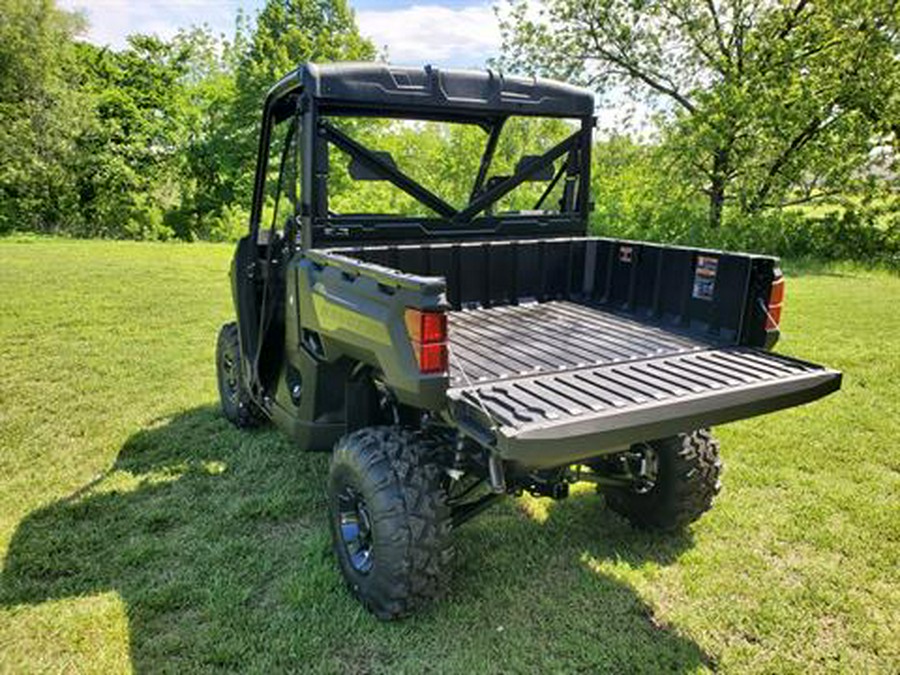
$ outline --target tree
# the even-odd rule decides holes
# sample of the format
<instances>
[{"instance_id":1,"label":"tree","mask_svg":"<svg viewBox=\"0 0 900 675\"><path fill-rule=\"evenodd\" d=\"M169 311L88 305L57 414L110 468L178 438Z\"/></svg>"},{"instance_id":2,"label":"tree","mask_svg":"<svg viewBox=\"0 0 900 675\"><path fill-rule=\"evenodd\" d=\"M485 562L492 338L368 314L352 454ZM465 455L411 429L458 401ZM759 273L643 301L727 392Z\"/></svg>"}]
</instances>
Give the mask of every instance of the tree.
<instances>
[{"instance_id":1,"label":"tree","mask_svg":"<svg viewBox=\"0 0 900 675\"><path fill-rule=\"evenodd\" d=\"M256 18L255 27L251 32L245 21L239 31L238 40L245 47L236 64L235 83L235 97L227 118L211 141L221 149L217 156L223 171L223 191L229 193L230 200L249 205L253 176L248 167L254 167L263 100L268 90L281 78L307 61L361 61L374 59L375 49L371 42L360 35L353 13L345 0L269 0Z\"/></svg>"},{"instance_id":2,"label":"tree","mask_svg":"<svg viewBox=\"0 0 900 675\"><path fill-rule=\"evenodd\" d=\"M151 36L133 35L128 38L128 48L117 52L87 44L78 44L80 69L78 87L91 103L89 121L76 139L77 164L72 167L77 178L80 207L85 224L75 231L82 235L151 238L170 236L175 232L165 221L167 214L180 205L184 198L184 148L187 144L192 102L188 98L185 80L193 45L182 40L167 42Z\"/></svg>"},{"instance_id":3,"label":"tree","mask_svg":"<svg viewBox=\"0 0 900 675\"><path fill-rule=\"evenodd\" d=\"M85 22L77 15L60 11L53 0L0 0L0 233L16 229L93 236L140 238L230 238L246 228L262 100L272 84L305 61L373 59L375 48L360 35L346 0L269 0L253 21L240 13L235 38L230 42L201 27L184 30L170 40L132 34L125 49L115 50L73 40Z\"/></svg>"},{"instance_id":4,"label":"tree","mask_svg":"<svg viewBox=\"0 0 900 675\"><path fill-rule=\"evenodd\" d=\"M171 217L176 236L186 239L200 238L233 239L245 229L249 204L236 205L231 183L232 173L226 161L229 156L235 102L237 98L235 75L239 61L246 49L245 33L238 29L234 40L229 41L213 34L206 27L180 31L173 40L186 50L185 73L180 82L184 89L186 100L187 139L181 149L183 161L181 165L183 197L176 216ZM243 25L244 18L239 14L239 25Z\"/></svg>"},{"instance_id":5,"label":"tree","mask_svg":"<svg viewBox=\"0 0 900 675\"><path fill-rule=\"evenodd\" d=\"M70 209L73 196L71 177L64 169L72 154L72 140L80 125L83 107L79 94L67 95L66 71L73 61L72 38L84 24L79 16L58 10L52 0L0 0L0 233L16 229L41 230L47 222L55 222Z\"/></svg>"},{"instance_id":6,"label":"tree","mask_svg":"<svg viewBox=\"0 0 900 675\"><path fill-rule=\"evenodd\" d=\"M709 224L715 228L721 224L726 203L746 213L828 197L865 178L870 149L893 133L896 141L900 108L897 90L900 46L897 0L780 0L776 2L737 0L544 0L538 12L526 0L513 0L501 24L505 65L516 69L581 81L604 95L623 91L659 105L664 121L662 137L688 179L708 198Z\"/></svg>"}]
</instances>

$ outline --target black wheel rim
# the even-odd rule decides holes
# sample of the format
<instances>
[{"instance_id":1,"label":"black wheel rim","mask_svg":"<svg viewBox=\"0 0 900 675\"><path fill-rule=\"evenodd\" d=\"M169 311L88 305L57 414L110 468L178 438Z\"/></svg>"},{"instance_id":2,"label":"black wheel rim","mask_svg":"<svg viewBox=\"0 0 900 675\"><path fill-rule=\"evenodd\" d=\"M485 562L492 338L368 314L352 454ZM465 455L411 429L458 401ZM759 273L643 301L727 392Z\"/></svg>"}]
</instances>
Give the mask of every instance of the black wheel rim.
<instances>
[{"instance_id":1,"label":"black wheel rim","mask_svg":"<svg viewBox=\"0 0 900 675\"><path fill-rule=\"evenodd\" d=\"M373 563L372 531L370 514L362 495L351 486L347 486L338 494L338 515L340 536L349 561L354 570L363 574L367 573L371 570Z\"/></svg>"}]
</instances>

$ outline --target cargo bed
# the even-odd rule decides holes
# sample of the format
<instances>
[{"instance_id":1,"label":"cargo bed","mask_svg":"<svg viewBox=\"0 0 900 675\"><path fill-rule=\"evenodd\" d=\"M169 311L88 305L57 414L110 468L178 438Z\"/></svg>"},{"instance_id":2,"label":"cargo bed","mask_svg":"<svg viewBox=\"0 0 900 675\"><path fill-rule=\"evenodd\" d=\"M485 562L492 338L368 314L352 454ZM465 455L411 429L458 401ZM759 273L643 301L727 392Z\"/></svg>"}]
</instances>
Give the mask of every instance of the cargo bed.
<instances>
[{"instance_id":1,"label":"cargo bed","mask_svg":"<svg viewBox=\"0 0 900 675\"><path fill-rule=\"evenodd\" d=\"M341 265L343 283L367 273L385 289L393 285L434 294L446 289L449 331L449 369L445 401L453 421L483 444L497 448L502 458L532 468L560 466L620 450L637 443L757 415L812 401L840 388L841 373L768 351L778 338L778 327L768 325L767 305L776 271L774 258L597 238L440 243L427 246L375 246L337 250L319 261Z\"/></svg>"},{"instance_id":2,"label":"cargo bed","mask_svg":"<svg viewBox=\"0 0 900 675\"><path fill-rule=\"evenodd\" d=\"M504 457L533 467L568 463L589 456L610 452L640 441L748 417L811 401L840 388L840 373L766 351L699 338L680 331L569 301L550 302L456 311L450 314L450 388L448 392L456 419L471 432L492 439Z\"/></svg>"}]
</instances>

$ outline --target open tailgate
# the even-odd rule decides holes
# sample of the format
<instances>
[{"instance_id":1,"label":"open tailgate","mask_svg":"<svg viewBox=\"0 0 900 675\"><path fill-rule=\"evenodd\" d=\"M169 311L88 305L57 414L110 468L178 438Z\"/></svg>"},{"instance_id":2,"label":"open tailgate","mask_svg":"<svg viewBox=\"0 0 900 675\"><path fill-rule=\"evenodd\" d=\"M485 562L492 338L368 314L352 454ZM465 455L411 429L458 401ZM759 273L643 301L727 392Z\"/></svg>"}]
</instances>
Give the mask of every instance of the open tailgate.
<instances>
[{"instance_id":1,"label":"open tailgate","mask_svg":"<svg viewBox=\"0 0 900 675\"><path fill-rule=\"evenodd\" d=\"M495 443L502 457L534 468L564 465L627 447L631 444L767 413L818 399L840 388L842 373L803 361L747 347L721 347L612 364L454 387L447 391L454 416L464 430Z\"/></svg>"}]
</instances>

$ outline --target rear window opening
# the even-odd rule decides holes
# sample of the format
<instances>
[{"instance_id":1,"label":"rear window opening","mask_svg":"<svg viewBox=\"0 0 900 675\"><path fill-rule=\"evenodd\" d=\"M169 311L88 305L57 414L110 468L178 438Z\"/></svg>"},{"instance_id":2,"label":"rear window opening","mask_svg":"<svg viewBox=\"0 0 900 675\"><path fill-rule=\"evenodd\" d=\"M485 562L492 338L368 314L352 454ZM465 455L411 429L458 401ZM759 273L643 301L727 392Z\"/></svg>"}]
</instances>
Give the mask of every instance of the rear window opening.
<instances>
[{"instance_id":1,"label":"rear window opening","mask_svg":"<svg viewBox=\"0 0 900 675\"><path fill-rule=\"evenodd\" d=\"M327 199L329 219L338 220L343 217L455 219L477 198L492 190L500 190L500 195L467 217L557 215L574 209L573 198L578 179L574 162L569 163L573 171L567 172L568 153L564 152L549 161L541 161L550 150L577 134L581 123L571 119L528 117L498 119L491 123L457 122L380 118L327 117L325 121L346 138L331 138L328 147ZM401 175L444 204L446 208L401 187L385 173L386 169ZM504 181L527 172L527 177L508 191L503 191Z\"/></svg>"}]
</instances>

